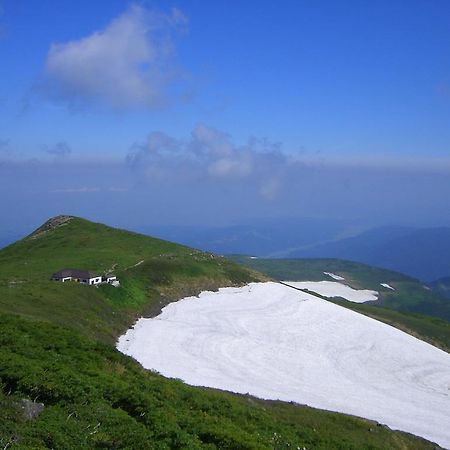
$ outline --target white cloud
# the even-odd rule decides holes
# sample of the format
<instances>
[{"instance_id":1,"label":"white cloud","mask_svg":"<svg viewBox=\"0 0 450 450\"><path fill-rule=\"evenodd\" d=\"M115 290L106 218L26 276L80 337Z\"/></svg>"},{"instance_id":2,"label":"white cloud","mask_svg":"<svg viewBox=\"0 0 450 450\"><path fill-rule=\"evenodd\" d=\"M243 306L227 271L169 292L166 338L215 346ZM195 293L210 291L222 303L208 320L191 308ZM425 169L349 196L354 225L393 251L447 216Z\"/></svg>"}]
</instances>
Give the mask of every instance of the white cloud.
<instances>
[{"instance_id":1,"label":"white cloud","mask_svg":"<svg viewBox=\"0 0 450 450\"><path fill-rule=\"evenodd\" d=\"M68 42L52 44L48 53L46 63L46 76L45 91L50 97L68 102L73 107L94 100L104 105L119 109L131 107L157 107L163 102L167 85L175 78L175 70L172 62L174 50L172 34L175 30L179 30L186 25L187 20L180 10L174 9L168 14L151 11L137 5L132 5L125 13L115 19L104 29L81 39Z\"/></svg>"},{"instance_id":2,"label":"white cloud","mask_svg":"<svg viewBox=\"0 0 450 450\"><path fill-rule=\"evenodd\" d=\"M282 178L288 166L288 161L286 157L280 150L278 145L274 145L266 141L252 138L242 145L235 144L229 135L206 125L200 124L195 127L191 133L190 139L186 141L175 139L161 132L154 132L149 135L146 144L135 145L127 160L128 164L139 174L141 180L151 182L167 182L173 184L192 181L227 182L255 187L255 191L264 199L271 200L275 198L282 186Z\"/></svg>"},{"instance_id":3,"label":"white cloud","mask_svg":"<svg viewBox=\"0 0 450 450\"><path fill-rule=\"evenodd\" d=\"M279 172L279 168L285 163L285 158L278 149L263 141L251 139L244 145L236 145L228 134L202 124L195 127L188 142L175 139L161 132L154 132L150 134L145 144L136 146L127 158L129 165L145 174L148 178L167 179L173 178L180 179L206 178L218 180L235 179L233 180L247 179L254 177L259 179L269 176L274 177L274 169Z\"/></svg>"},{"instance_id":4,"label":"white cloud","mask_svg":"<svg viewBox=\"0 0 450 450\"><path fill-rule=\"evenodd\" d=\"M244 177L248 175L252 172L252 165L253 163L251 155L248 153L244 153L233 157L222 158L211 162L208 168L208 173L213 177L226 177L231 176L240 177Z\"/></svg>"}]
</instances>

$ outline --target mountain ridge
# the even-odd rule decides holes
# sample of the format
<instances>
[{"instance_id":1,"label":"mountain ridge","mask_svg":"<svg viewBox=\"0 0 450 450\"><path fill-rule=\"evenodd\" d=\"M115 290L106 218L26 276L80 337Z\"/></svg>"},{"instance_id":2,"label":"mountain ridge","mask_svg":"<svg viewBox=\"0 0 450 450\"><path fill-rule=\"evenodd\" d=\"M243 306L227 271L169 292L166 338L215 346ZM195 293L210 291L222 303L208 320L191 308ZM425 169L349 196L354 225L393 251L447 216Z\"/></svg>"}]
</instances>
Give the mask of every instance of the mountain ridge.
<instances>
[{"instance_id":1,"label":"mountain ridge","mask_svg":"<svg viewBox=\"0 0 450 450\"><path fill-rule=\"evenodd\" d=\"M450 261L447 257L450 251L450 227L439 227L419 229L383 228L367 231L357 236L329 243L290 253L288 257L311 258L336 258L355 261L385 268L408 274L425 282L431 282L436 279L450 275Z\"/></svg>"}]
</instances>

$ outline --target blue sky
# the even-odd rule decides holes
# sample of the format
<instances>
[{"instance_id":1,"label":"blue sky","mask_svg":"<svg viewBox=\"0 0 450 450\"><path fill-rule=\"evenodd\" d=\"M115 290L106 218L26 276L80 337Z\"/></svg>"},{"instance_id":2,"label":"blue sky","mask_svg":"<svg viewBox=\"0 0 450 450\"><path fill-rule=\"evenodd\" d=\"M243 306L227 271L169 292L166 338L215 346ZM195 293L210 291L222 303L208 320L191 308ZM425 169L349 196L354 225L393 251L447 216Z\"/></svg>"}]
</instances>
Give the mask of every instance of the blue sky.
<instances>
[{"instance_id":1,"label":"blue sky","mask_svg":"<svg viewBox=\"0 0 450 450\"><path fill-rule=\"evenodd\" d=\"M171 2L0 0L0 155L0 191L11 193L0 207L16 209L11 221L32 224L54 213L75 213L124 225L213 221L204 204L224 205L215 215L218 223L237 222L251 216L355 216L369 223L394 222L450 224L450 213L443 211L450 192L450 7L449 1L284 1L208 2L191 0ZM115 214L104 205L112 199L117 203ZM128 208L138 197L140 201L131 212ZM151 214L157 206L158 218Z\"/></svg>"}]
</instances>

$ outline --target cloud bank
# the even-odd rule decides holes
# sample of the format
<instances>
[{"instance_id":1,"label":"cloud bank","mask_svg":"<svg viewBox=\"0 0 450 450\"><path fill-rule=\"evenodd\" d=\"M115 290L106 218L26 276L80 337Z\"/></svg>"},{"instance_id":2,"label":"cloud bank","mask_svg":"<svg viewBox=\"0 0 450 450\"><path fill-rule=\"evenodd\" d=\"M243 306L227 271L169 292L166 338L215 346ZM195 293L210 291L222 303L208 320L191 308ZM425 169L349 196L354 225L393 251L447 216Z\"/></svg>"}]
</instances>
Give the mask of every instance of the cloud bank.
<instances>
[{"instance_id":1,"label":"cloud bank","mask_svg":"<svg viewBox=\"0 0 450 450\"><path fill-rule=\"evenodd\" d=\"M82 106L92 101L118 109L133 107L158 107L164 102L167 85L176 78L176 70L173 61L174 48L173 33L182 30L188 21L181 11L173 8L169 14L152 11L133 4L125 13L115 19L105 28L86 37L64 43L53 43L48 53L46 63L46 77L43 88L45 93L53 99L64 101L73 107Z\"/></svg>"},{"instance_id":2,"label":"cloud bank","mask_svg":"<svg viewBox=\"0 0 450 450\"><path fill-rule=\"evenodd\" d=\"M337 156L310 155L306 153L298 154L289 154L284 152L280 144L272 143L264 139L249 138L247 142L241 145L235 143L230 135L201 123L195 127L188 140L179 140L159 131L150 133L145 143L135 144L127 157L127 163L140 181L149 185L158 183L175 184L198 182L240 186L244 191L250 189L266 200L273 201L295 189L309 190L312 185L323 192L332 184L331 180L335 180L343 186L350 186L353 180L370 174L370 178L398 176L406 177L421 176L441 176L448 177L450 173L450 158L410 158L406 157L345 155ZM305 180L310 180L308 186L304 186Z\"/></svg>"},{"instance_id":3,"label":"cloud bank","mask_svg":"<svg viewBox=\"0 0 450 450\"><path fill-rule=\"evenodd\" d=\"M194 128L189 139L185 141L176 139L161 132L152 132L145 143L135 145L133 149L127 158L127 164L147 181L174 182L187 181L192 180L212 182L229 182L245 184L249 183L257 186L261 195L268 199L274 198L280 184L279 179L289 165L288 158L281 151L278 144L274 144L262 139L250 138L246 144L236 145L228 134L203 124L199 124Z\"/></svg>"},{"instance_id":4,"label":"cloud bank","mask_svg":"<svg viewBox=\"0 0 450 450\"><path fill-rule=\"evenodd\" d=\"M0 210L15 218L17 225L41 219L61 213L80 215L126 227L159 224L223 225L241 223L255 218L312 217L327 220L346 220L369 225L398 223L430 226L450 224L450 212L447 207L450 194L450 159L423 159L376 157L330 157L310 155L306 152L301 155L287 154L280 145L263 139L250 138L245 142L237 144L229 134L201 123L195 127L185 140L160 132L151 132L144 142L134 145L125 158L111 159L78 154L65 157L67 149L63 140L51 149L54 158L29 159L0 152Z\"/></svg>"}]
</instances>

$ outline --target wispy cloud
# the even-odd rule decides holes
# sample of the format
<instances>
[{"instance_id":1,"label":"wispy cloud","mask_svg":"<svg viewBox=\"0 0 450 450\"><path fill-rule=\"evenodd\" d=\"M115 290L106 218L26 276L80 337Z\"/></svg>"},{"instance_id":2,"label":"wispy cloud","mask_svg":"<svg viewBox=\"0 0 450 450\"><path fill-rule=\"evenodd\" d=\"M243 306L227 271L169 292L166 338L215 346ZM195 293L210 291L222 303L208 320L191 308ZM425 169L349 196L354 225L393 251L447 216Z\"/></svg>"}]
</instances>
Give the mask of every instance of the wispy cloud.
<instances>
[{"instance_id":1,"label":"wispy cloud","mask_svg":"<svg viewBox=\"0 0 450 450\"><path fill-rule=\"evenodd\" d=\"M129 190L129 188L125 187L116 187L114 186L107 189L111 192L128 192Z\"/></svg>"},{"instance_id":2,"label":"wispy cloud","mask_svg":"<svg viewBox=\"0 0 450 450\"><path fill-rule=\"evenodd\" d=\"M186 27L187 20L183 13L177 9L173 9L167 14L146 9L138 5L132 5L126 12L112 21L106 28L81 39L63 43L53 43L48 53L46 63L46 77L43 87L44 92L53 99L64 101L73 107L82 106L92 101L118 109L133 107L158 107L164 102L167 85L176 78L176 70L173 62L174 48L173 33Z\"/></svg>"},{"instance_id":3,"label":"wispy cloud","mask_svg":"<svg viewBox=\"0 0 450 450\"><path fill-rule=\"evenodd\" d=\"M69 156L72 152L72 151L69 145L64 141L60 141L53 146L49 148L46 148L46 152L49 154L59 158L64 158Z\"/></svg>"},{"instance_id":4,"label":"wispy cloud","mask_svg":"<svg viewBox=\"0 0 450 450\"><path fill-rule=\"evenodd\" d=\"M53 189L49 192L54 193L87 193L100 192L101 190L100 188L96 187L88 187L84 186L84 187L71 188L67 188Z\"/></svg>"}]
</instances>

